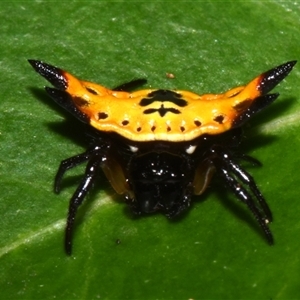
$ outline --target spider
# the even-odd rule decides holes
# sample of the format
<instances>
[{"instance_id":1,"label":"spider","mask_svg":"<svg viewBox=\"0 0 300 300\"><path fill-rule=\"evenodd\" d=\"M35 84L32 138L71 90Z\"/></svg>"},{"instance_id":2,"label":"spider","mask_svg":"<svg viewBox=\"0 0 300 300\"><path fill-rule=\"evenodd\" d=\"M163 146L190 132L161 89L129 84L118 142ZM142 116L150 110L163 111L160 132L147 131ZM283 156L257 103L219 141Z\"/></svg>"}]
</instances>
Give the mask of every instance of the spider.
<instances>
[{"instance_id":1,"label":"spider","mask_svg":"<svg viewBox=\"0 0 300 300\"><path fill-rule=\"evenodd\" d=\"M89 125L93 132L91 136L91 144L86 151L62 161L55 179L55 192L60 193L62 179L66 171L86 162L85 174L70 201L65 236L65 250L69 256L72 251L72 234L77 210L94 184L101 169L117 193L123 195L126 202L137 215L160 212L169 218L173 218L190 208L193 195L200 195L204 193L215 173L222 179L226 187L243 203L247 206L262 229L269 244L273 244L273 237L268 225L272 220L272 214L269 207L251 175L240 165L240 161L246 161L259 166L257 160L238 151L242 136L242 127L251 117L270 104L278 97L279 93L267 94L285 78L295 65L296 61L287 62L264 73L255 78L246 85L234 88L222 94L209 94L199 95L193 92L177 90L151 89L132 91L146 82L145 78L134 80L112 89L93 83L80 80L64 70L37 60L28 60L33 68L52 84L55 88L45 87L46 91L53 100L81 121Z\"/></svg>"}]
</instances>

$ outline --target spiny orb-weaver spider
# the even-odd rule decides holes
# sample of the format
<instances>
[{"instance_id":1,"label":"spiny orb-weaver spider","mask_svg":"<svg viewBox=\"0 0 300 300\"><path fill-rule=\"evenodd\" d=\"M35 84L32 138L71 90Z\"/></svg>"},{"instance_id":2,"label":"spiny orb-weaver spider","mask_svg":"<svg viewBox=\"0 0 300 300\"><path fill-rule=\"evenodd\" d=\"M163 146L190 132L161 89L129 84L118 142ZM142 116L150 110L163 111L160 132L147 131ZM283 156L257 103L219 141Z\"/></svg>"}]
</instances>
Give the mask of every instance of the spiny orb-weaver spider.
<instances>
[{"instance_id":1,"label":"spiny orb-weaver spider","mask_svg":"<svg viewBox=\"0 0 300 300\"><path fill-rule=\"evenodd\" d=\"M207 188L214 173L220 176L229 190L248 207L262 229L269 243L273 244L273 236L267 224L272 221L272 214L263 196L252 177L238 162L244 160L259 165L257 160L237 151L241 138L241 126L258 112L273 102L280 94L267 94L290 73L297 61L291 61L274 68L260 75L244 86L234 88L222 94L209 94L199 95L188 91L156 89L149 89L130 92L136 87L147 82L143 79L133 80L111 90L97 84L80 80L63 70L37 60L28 60L33 68L56 88L45 87L46 91L53 100L81 121L90 125L94 129L91 146L84 152L61 162L55 181L55 191L59 193L62 179L66 171L82 163L87 162L85 174L82 180L70 201L66 230L65 243L66 252L70 255L72 250L72 234L76 212L94 183L101 168L117 194L124 195L125 200L135 214L151 213L160 211L169 218L175 217L190 207L192 195L201 195Z\"/></svg>"}]
</instances>

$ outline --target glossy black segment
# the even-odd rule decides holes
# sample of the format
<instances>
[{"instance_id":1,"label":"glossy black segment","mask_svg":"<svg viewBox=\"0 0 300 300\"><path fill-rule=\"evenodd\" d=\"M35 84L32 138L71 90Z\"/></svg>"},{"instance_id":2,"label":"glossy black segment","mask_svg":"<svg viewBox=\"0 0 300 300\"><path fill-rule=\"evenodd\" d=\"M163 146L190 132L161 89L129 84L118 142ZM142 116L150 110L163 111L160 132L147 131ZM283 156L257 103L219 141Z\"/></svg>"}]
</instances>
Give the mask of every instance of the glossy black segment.
<instances>
[{"instance_id":1,"label":"glossy black segment","mask_svg":"<svg viewBox=\"0 0 300 300\"><path fill-rule=\"evenodd\" d=\"M134 157L131 162L129 170L130 182L132 183L135 196L135 210L139 213L146 214L161 211L168 217L173 217L177 215L190 205L192 190L188 188L188 182L192 181L194 172L191 171L191 167L188 160L181 156L172 154L165 152L158 153L156 152L148 152L148 153Z\"/></svg>"},{"instance_id":2,"label":"glossy black segment","mask_svg":"<svg viewBox=\"0 0 300 300\"><path fill-rule=\"evenodd\" d=\"M254 100L250 107L236 118L233 123L232 126L234 127L238 127L242 125L247 121L254 115L272 103L278 98L279 94L277 93L275 94L268 94L264 96L258 98Z\"/></svg>"},{"instance_id":3,"label":"glossy black segment","mask_svg":"<svg viewBox=\"0 0 300 300\"><path fill-rule=\"evenodd\" d=\"M269 92L270 91L278 84L290 73L297 61L291 61L276 67L262 74L262 79L258 87L258 91L259 89L263 95Z\"/></svg>"},{"instance_id":4,"label":"glossy black segment","mask_svg":"<svg viewBox=\"0 0 300 300\"><path fill-rule=\"evenodd\" d=\"M181 112L178 110L174 108L165 108L164 105L160 105L162 106L158 109L154 108L144 110L143 113L146 114L150 114L158 112L161 117L164 117L168 112L176 114L180 114Z\"/></svg>"},{"instance_id":5,"label":"glossy black segment","mask_svg":"<svg viewBox=\"0 0 300 300\"><path fill-rule=\"evenodd\" d=\"M187 101L182 99L181 100L182 95L173 91L167 90L157 90L148 94L147 97L142 99L139 104L141 106L147 106L155 102L155 101L164 102L170 102L180 107L184 107L188 105Z\"/></svg>"},{"instance_id":6,"label":"glossy black segment","mask_svg":"<svg viewBox=\"0 0 300 300\"><path fill-rule=\"evenodd\" d=\"M78 208L82 204L87 194L93 185L96 179L99 174L99 170L101 165L101 160L95 155L90 158L88 162L86 167L85 174L70 201L68 215L67 220L65 240L65 249L67 254L71 256L72 250L72 238L74 226L75 218Z\"/></svg>"},{"instance_id":7,"label":"glossy black segment","mask_svg":"<svg viewBox=\"0 0 300 300\"><path fill-rule=\"evenodd\" d=\"M59 168L55 178L54 188L56 193L59 193L61 188L61 184L63 177L67 171L87 161L88 161L86 168L85 175L82 180L76 191L73 195L70 201L67 222L65 237L65 249L67 254L71 256L72 248L72 234L73 232L75 219L78 207L81 205L92 186L99 174L99 169L106 160L106 156L108 152L110 144L98 138L99 145L95 144L83 153L74 156L62 161Z\"/></svg>"},{"instance_id":8,"label":"glossy black segment","mask_svg":"<svg viewBox=\"0 0 300 300\"><path fill-rule=\"evenodd\" d=\"M45 63L41 61L35 60L28 60L28 61L35 70L55 87L60 90L66 90L68 86L68 84L64 76L63 75L63 70L60 69L51 65Z\"/></svg>"},{"instance_id":9,"label":"glossy black segment","mask_svg":"<svg viewBox=\"0 0 300 300\"><path fill-rule=\"evenodd\" d=\"M216 169L217 173L224 181L227 187L234 193L237 198L245 204L252 213L263 231L270 245L273 244L273 236L267 224L272 221L272 214L269 207L251 175L242 168L239 164L235 162L234 157L227 147L222 145L213 145L210 150L211 152L210 160Z\"/></svg>"},{"instance_id":10,"label":"glossy black segment","mask_svg":"<svg viewBox=\"0 0 300 300\"><path fill-rule=\"evenodd\" d=\"M96 145L96 147L92 147L84 152L84 153L79 154L69 158L62 161L61 162L55 178L54 187L55 193L59 193L61 189L61 184L64 174L69 170L89 160L95 152L99 151L99 149Z\"/></svg>"},{"instance_id":11,"label":"glossy black segment","mask_svg":"<svg viewBox=\"0 0 300 300\"><path fill-rule=\"evenodd\" d=\"M120 85L112 89L114 91L123 91L130 92L135 89L147 83L147 79L136 79L131 81Z\"/></svg>"},{"instance_id":12,"label":"glossy black segment","mask_svg":"<svg viewBox=\"0 0 300 300\"><path fill-rule=\"evenodd\" d=\"M48 87L45 87L45 90L54 101L73 115L78 119L83 122L85 123L89 123L89 119L87 115L86 115L82 112L76 107L72 98L67 92Z\"/></svg>"}]
</instances>

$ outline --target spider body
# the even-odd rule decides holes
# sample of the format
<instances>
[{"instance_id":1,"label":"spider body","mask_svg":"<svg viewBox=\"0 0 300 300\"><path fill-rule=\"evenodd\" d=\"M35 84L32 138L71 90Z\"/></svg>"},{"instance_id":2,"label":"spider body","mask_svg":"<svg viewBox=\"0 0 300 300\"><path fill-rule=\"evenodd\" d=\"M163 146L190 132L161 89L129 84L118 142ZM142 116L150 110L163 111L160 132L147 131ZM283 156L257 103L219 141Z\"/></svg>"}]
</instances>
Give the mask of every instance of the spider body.
<instances>
[{"instance_id":1,"label":"spider body","mask_svg":"<svg viewBox=\"0 0 300 300\"><path fill-rule=\"evenodd\" d=\"M273 238L267 223L272 222L272 214L263 196L250 174L240 165L240 161L247 160L254 164L260 164L257 160L238 152L241 139L241 126L255 114L273 102L279 94L267 94L290 73L296 61L287 62L260 75L246 85L232 89L222 94L209 94L199 95L188 91L154 90L129 91L146 81L142 79L132 81L111 90L96 84L80 80L65 71L37 60L28 60L35 70L53 84L55 88L45 87L51 98L81 121L91 125L93 132L91 145L85 152L62 161L55 180L55 191L59 192L62 179L66 171L82 163L87 162L85 174L82 180L70 201L66 230L65 246L67 254L71 254L72 246L72 234L76 212L94 183L101 168L117 193L123 195L126 202L136 214L160 212L172 219L190 207L192 195L201 195L207 188L213 175L217 173L230 191L249 208L263 231L269 243L273 244Z\"/></svg>"}]
</instances>

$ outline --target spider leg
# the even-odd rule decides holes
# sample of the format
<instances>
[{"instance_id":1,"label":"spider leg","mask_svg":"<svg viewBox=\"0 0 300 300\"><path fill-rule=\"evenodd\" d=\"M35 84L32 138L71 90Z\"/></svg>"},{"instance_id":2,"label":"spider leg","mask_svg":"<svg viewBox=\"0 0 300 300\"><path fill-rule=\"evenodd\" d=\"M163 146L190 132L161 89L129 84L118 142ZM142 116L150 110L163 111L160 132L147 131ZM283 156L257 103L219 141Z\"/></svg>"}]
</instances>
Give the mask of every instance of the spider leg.
<instances>
[{"instance_id":1,"label":"spider leg","mask_svg":"<svg viewBox=\"0 0 300 300\"><path fill-rule=\"evenodd\" d=\"M86 161L88 161L85 172L85 174L78 187L72 197L70 201L66 227L65 240L65 249L67 254L71 256L72 246L72 235L74 224L74 222L78 207L81 205L86 195L92 187L94 182L96 178L99 173L99 169L105 165L110 147L110 143L102 139L99 140L92 146L86 151L80 154L67 159L61 162L60 166L55 179L55 190L57 193L60 191L60 187L62 179L66 171ZM99 145L100 141L102 143Z\"/></svg>"},{"instance_id":2,"label":"spider leg","mask_svg":"<svg viewBox=\"0 0 300 300\"><path fill-rule=\"evenodd\" d=\"M263 196L259 190L252 176L242 168L238 164L231 160L230 159L229 166L230 167L233 174L234 174L244 183L249 187L251 191L255 196L259 203L266 217L265 221L270 222L272 221L272 214Z\"/></svg>"},{"instance_id":3,"label":"spider leg","mask_svg":"<svg viewBox=\"0 0 300 300\"><path fill-rule=\"evenodd\" d=\"M128 92L135 89L136 88L147 83L147 80L145 79L136 79L131 81L120 85L112 89L114 91L126 91Z\"/></svg>"},{"instance_id":4,"label":"spider leg","mask_svg":"<svg viewBox=\"0 0 300 300\"><path fill-rule=\"evenodd\" d=\"M90 158L95 152L99 150L99 146L95 146L82 153L61 161L59 168L56 175L54 185L54 189L56 193L59 193L61 189L61 182L64 175L66 171L73 168L86 161L90 159Z\"/></svg>"},{"instance_id":5,"label":"spider leg","mask_svg":"<svg viewBox=\"0 0 300 300\"><path fill-rule=\"evenodd\" d=\"M272 220L272 214L263 196L259 190L252 176L247 172L232 159L232 155L224 148L220 146L213 146L211 150L214 154L211 160L215 167L217 172L223 179L228 188L236 195L236 197L246 204L263 230L267 239L270 244L273 244L273 237L271 232L267 224Z\"/></svg>"},{"instance_id":6,"label":"spider leg","mask_svg":"<svg viewBox=\"0 0 300 300\"><path fill-rule=\"evenodd\" d=\"M102 163L102 160L97 153L92 157L91 156L86 168L85 175L70 201L67 222L65 237L65 249L67 254L71 256L72 248L72 235L74 224L76 214L78 208L82 203L86 195L93 185L96 178L99 173L99 169Z\"/></svg>"}]
</instances>

